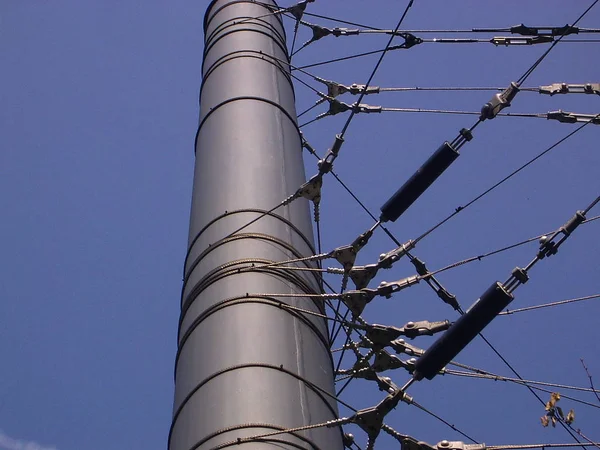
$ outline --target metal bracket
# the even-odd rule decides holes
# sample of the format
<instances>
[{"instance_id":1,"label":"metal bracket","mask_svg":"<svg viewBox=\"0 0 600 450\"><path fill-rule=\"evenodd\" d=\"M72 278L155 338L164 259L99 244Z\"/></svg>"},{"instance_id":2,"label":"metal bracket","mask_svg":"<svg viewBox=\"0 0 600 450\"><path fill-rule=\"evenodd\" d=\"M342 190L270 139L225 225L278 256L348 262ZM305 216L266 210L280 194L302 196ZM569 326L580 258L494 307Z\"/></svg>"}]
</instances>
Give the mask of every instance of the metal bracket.
<instances>
[{"instance_id":1,"label":"metal bracket","mask_svg":"<svg viewBox=\"0 0 600 450\"><path fill-rule=\"evenodd\" d=\"M308 3L312 3L316 0L304 0L292 6L288 8L287 7L287 11L291 13L297 21L300 21L302 17Z\"/></svg>"},{"instance_id":2,"label":"metal bracket","mask_svg":"<svg viewBox=\"0 0 600 450\"><path fill-rule=\"evenodd\" d=\"M341 299L344 303L350 310L354 317L360 316L368 303L377 295L377 291L373 289L362 289L360 290L355 290L347 291L341 295Z\"/></svg>"},{"instance_id":3,"label":"metal bracket","mask_svg":"<svg viewBox=\"0 0 600 450\"><path fill-rule=\"evenodd\" d=\"M390 394L383 399L380 403L373 407L363 409L358 411L347 421L358 425L367 434L370 444L373 445L382 428L384 418L391 410L395 408L400 401L404 401L408 403L412 402L412 398L404 393L403 391L397 390L392 394Z\"/></svg>"},{"instance_id":4,"label":"metal bracket","mask_svg":"<svg viewBox=\"0 0 600 450\"><path fill-rule=\"evenodd\" d=\"M564 26L560 27L530 27L523 24L519 24L510 28L510 32L516 34L527 36L565 36L571 34L579 34L579 28L568 24Z\"/></svg>"},{"instance_id":5,"label":"metal bracket","mask_svg":"<svg viewBox=\"0 0 600 450\"><path fill-rule=\"evenodd\" d=\"M369 264L371 265L359 266L355 266L350 270L349 275L353 282L355 283L356 289L362 289L367 287L369 283L376 275L378 271L378 264Z\"/></svg>"},{"instance_id":6,"label":"metal bracket","mask_svg":"<svg viewBox=\"0 0 600 450\"><path fill-rule=\"evenodd\" d=\"M306 182L298 189L297 194L298 197L303 197L307 199L316 203L319 203L321 198L322 176L321 174L316 174L311 179Z\"/></svg>"}]
</instances>

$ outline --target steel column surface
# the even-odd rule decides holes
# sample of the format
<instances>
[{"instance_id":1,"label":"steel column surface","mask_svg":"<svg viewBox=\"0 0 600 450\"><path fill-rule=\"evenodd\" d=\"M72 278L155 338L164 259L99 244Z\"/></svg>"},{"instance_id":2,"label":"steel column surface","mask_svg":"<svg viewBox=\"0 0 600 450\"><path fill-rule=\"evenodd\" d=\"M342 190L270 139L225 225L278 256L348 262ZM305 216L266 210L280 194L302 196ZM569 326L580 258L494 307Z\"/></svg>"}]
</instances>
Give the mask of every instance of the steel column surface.
<instances>
[{"instance_id":1,"label":"steel column surface","mask_svg":"<svg viewBox=\"0 0 600 450\"><path fill-rule=\"evenodd\" d=\"M204 19L205 42L199 125L196 137L196 157L188 252L186 257L175 373L174 415L169 435L169 450L212 449L225 447L338 450L343 448L340 427L323 427L251 440L244 438L328 421L337 418L337 403L326 393L333 394L333 365L329 349L327 324L323 318L281 307L282 303L321 313L325 310L321 300L302 297L279 297L275 294L320 293L318 280L314 273L263 266L268 262L283 261L313 254L313 236L308 202L302 199L280 208L233 235L229 235L294 193L305 180L301 143L297 122L282 19L264 4L276 5L268 0L259 3L249 0L217 0L210 3ZM308 262L295 265L314 267Z\"/></svg>"}]
</instances>

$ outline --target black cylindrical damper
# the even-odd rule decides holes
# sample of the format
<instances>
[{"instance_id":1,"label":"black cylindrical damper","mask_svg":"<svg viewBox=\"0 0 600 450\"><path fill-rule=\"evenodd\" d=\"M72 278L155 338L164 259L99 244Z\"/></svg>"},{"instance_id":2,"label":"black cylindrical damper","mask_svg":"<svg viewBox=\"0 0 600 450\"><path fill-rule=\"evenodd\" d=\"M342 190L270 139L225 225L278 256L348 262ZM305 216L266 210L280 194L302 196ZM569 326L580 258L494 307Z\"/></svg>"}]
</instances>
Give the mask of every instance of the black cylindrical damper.
<instances>
[{"instance_id":1,"label":"black cylindrical damper","mask_svg":"<svg viewBox=\"0 0 600 450\"><path fill-rule=\"evenodd\" d=\"M423 193L452 163L459 156L459 152L452 147L450 143L446 141L436 151L411 177L403 186L399 188L396 192L381 208L381 214L380 219L382 222L391 221L396 221Z\"/></svg>"},{"instance_id":2,"label":"black cylindrical damper","mask_svg":"<svg viewBox=\"0 0 600 450\"><path fill-rule=\"evenodd\" d=\"M420 380L424 378L431 379L444 367L494 319L514 298L512 294L506 291L500 282L495 282L486 291L471 307L468 311L455 322L416 362L413 378Z\"/></svg>"}]
</instances>

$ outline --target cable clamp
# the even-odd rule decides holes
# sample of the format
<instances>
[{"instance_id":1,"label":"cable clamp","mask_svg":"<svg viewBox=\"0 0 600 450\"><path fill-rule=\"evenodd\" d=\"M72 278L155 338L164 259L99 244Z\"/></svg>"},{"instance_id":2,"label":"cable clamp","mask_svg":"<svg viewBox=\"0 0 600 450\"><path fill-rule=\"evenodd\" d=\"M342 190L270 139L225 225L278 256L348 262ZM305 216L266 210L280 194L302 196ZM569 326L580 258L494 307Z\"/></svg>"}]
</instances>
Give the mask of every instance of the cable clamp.
<instances>
[{"instance_id":1,"label":"cable clamp","mask_svg":"<svg viewBox=\"0 0 600 450\"><path fill-rule=\"evenodd\" d=\"M387 253L382 254L379 256L378 267L381 268L387 269L391 268L393 263L397 261L411 250L414 249L416 244L414 240L410 240L403 244L399 247Z\"/></svg>"},{"instance_id":2,"label":"cable clamp","mask_svg":"<svg viewBox=\"0 0 600 450\"><path fill-rule=\"evenodd\" d=\"M423 39L416 36L411 33L405 32L399 32L395 33L391 32L389 34L393 34L403 38L405 42L402 44L388 47L388 50L407 49L419 44L423 43Z\"/></svg>"},{"instance_id":3,"label":"cable clamp","mask_svg":"<svg viewBox=\"0 0 600 450\"><path fill-rule=\"evenodd\" d=\"M600 95L600 83L573 84L561 83L554 83L549 85L541 86L537 89L540 94L546 94L552 96L558 94L569 94L574 93L593 94Z\"/></svg>"},{"instance_id":4,"label":"cable clamp","mask_svg":"<svg viewBox=\"0 0 600 450\"><path fill-rule=\"evenodd\" d=\"M518 34L526 36L565 36L571 34L578 34L580 30L578 27L567 25L560 27L531 27L520 24L510 28L510 32L514 34Z\"/></svg>"},{"instance_id":5,"label":"cable clamp","mask_svg":"<svg viewBox=\"0 0 600 450\"><path fill-rule=\"evenodd\" d=\"M562 123L570 123L585 122L589 122L596 125L600 124L600 115L588 114L582 114L567 112L560 110L556 111L551 111L546 114L546 118L549 120L556 120Z\"/></svg>"},{"instance_id":6,"label":"cable clamp","mask_svg":"<svg viewBox=\"0 0 600 450\"><path fill-rule=\"evenodd\" d=\"M439 321L433 322L427 321L409 322L398 330L401 330L401 334L411 339L412 339L418 336L428 335L431 336L439 332L447 330L451 324L447 319L443 321Z\"/></svg>"},{"instance_id":7,"label":"cable clamp","mask_svg":"<svg viewBox=\"0 0 600 450\"><path fill-rule=\"evenodd\" d=\"M406 436L401 442L401 450L437 450L435 447L423 441L417 441L414 437Z\"/></svg>"},{"instance_id":8,"label":"cable clamp","mask_svg":"<svg viewBox=\"0 0 600 450\"><path fill-rule=\"evenodd\" d=\"M392 355L388 352L384 350L381 350L376 352L374 361L371 367L377 373L401 368L408 369L407 363L406 363L396 356Z\"/></svg>"},{"instance_id":9,"label":"cable clamp","mask_svg":"<svg viewBox=\"0 0 600 450\"><path fill-rule=\"evenodd\" d=\"M391 298L392 294L400 291L411 286L420 282L421 278L420 276L415 275L393 282L381 282L377 289L376 288L377 295L384 296L387 298Z\"/></svg>"},{"instance_id":10,"label":"cable clamp","mask_svg":"<svg viewBox=\"0 0 600 450\"><path fill-rule=\"evenodd\" d=\"M428 321L408 322L402 327L397 327L374 324L363 325L356 327L366 331L366 338L377 346L382 348L396 342L398 347L403 350L397 353L406 353L406 349L411 346L403 342L393 341L400 336L405 336L412 339L418 336L428 335L431 336L438 332L447 330L451 324L448 320L444 321L432 322ZM409 349L411 355L415 356L419 356L419 350L415 346L413 351Z\"/></svg>"},{"instance_id":11,"label":"cable clamp","mask_svg":"<svg viewBox=\"0 0 600 450\"><path fill-rule=\"evenodd\" d=\"M586 220L586 216L584 211L577 211L574 216L570 219L560 228L550 236L542 236L540 239L540 249L537 255L537 259L542 259L547 256L551 256L557 253L559 247L572 233L578 226ZM564 235L558 242L554 242L555 238L560 234Z\"/></svg>"},{"instance_id":12,"label":"cable clamp","mask_svg":"<svg viewBox=\"0 0 600 450\"><path fill-rule=\"evenodd\" d=\"M519 91L519 86L514 82L512 82L507 89L500 93L495 94L490 101L483 106L481 110L480 120L492 119L496 117L499 112L510 106L512 101Z\"/></svg>"},{"instance_id":13,"label":"cable clamp","mask_svg":"<svg viewBox=\"0 0 600 450\"><path fill-rule=\"evenodd\" d=\"M406 343L404 339L398 339L390 342L390 346L396 353L401 354L407 354L405 355L420 357L425 353L425 350L417 347L410 344Z\"/></svg>"},{"instance_id":14,"label":"cable clamp","mask_svg":"<svg viewBox=\"0 0 600 450\"><path fill-rule=\"evenodd\" d=\"M436 444L436 449L439 450L486 450L487 446L484 444L466 444L460 441L451 441L443 440Z\"/></svg>"},{"instance_id":15,"label":"cable clamp","mask_svg":"<svg viewBox=\"0 0 600 450\"><path fill-rule=\"evenodd\" d=\"M356 103L350 104L340 101L334 98L326 97L324 98L329 102L330 106L328 111L317 116L317 120L328 116L336 115L343 112L350 111L356 114L359 113L382 113L382 106L374 106L366 104L360 104Z\"/></svg>"},{"instance_id":16,"label":"cable clamp","mask_svg":"<svg viewBox=\"0 0 600 450\"><path fill-rule=\"evenodd\" d=\"M346 28L336 27L337 28L330 29L330 34L334 35L335 37L346 36L357 35L361 32L360 31L359 29L350 29Z\"/></svg>"},{"instance_id":17,"label":"cable clamp","mask_svg":"<svg viewBox=\"0 0 600 450\"><path fill-rule=\"evenodd\" d=\"M323 159L319 160L318 164L319 174L322 175L331 171L334 162L338 155L342 145L344 141L343 137L339 134L337 134L334 143L327 153Z\"/></svg>"},{"instance_id":18,"label":"cable clamp","mask_svg":"<svg viewBox=\"0 0 600 450\"><path fill-rule=\"evenodd\" d=\"M554 41L554 37L549 35L539 35L541 36L529 37L493 37L489 42L497 46L502 45L506 46L515 45L531 45L548 43Z\"/></svg>"}]
</instances>

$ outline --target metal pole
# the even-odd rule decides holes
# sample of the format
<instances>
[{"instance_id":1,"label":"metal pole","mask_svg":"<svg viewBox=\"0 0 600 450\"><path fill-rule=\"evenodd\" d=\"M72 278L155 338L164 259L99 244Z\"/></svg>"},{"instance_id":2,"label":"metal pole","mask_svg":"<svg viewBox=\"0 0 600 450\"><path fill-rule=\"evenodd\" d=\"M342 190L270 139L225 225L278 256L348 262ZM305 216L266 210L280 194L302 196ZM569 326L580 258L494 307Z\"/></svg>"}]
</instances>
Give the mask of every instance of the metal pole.
<instances>
[{"instance_id":1,"label":"metal pole","mask_svg":"<svg viewBox=\"0 0 600 450\"><path fill-rule=\"evenodd\" d=\"M212 449L225 447L338 450L343 448L341 428L323 427L256 438L251 437L328 421L337 418L337 404L333 396L333 367L325 319L281 307L282 303L324 314L323 300L303 297L278 297L272 294L319 293L319 283L315 273L261 266L267 263L307 256L315 251L308 203L303 198L276 210L235 234L230 234L275 206L295 191L305 180L300 139L295 110L293 89L287 65L278 61L288 61L282 18L263 4L247 0L215 0L210 3L204 19L205 44L199 126L196 138L196 157L188 252L185 265L176 365L174 416L169 435L169 450ZM296 263L298 267L313 267L306 263Z\"/></svg>"}]
</instances>

